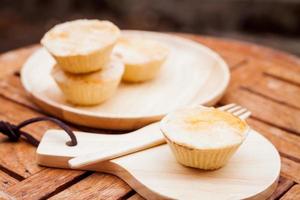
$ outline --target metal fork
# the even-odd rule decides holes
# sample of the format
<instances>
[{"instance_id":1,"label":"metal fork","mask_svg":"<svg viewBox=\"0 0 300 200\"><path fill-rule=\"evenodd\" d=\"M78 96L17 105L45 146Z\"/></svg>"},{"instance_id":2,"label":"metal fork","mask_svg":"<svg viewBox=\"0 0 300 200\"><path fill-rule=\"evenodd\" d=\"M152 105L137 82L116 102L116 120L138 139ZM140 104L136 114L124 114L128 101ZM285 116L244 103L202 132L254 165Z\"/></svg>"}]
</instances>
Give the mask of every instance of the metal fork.
<instances>
[{"instance_id":1,"label":"metal fork","mask_svg":"<svg viewBox=\"0 0 300 200\"><path fill-rule=\"evenodd\" d=\"M238 117L243 120L247 119L251 114L251 113L248 109L236 104L232 103L233 104L228 104L217 108L217 109L228 112Z\"/></svg>"},{"instance_id":2,"label":"metal fork","mask_svg":"<svg viewBox=\"0 0 300 200\"><path fill-rule=\"evenodd\" d=\"M166 142L163 136L160 132L159 127L159 123L154 123L136 131L127 134L131 134L133 136L131 142L128 146L123 146L117 147L112 150L108 151L97 152L81 155L77 157L73 158L69 160L69 166L72 168L80 168L92 164L109 160L136 152L140 151L162 144ZM228 112L238 117L243 120L247 118L251 115L251 112L245 108L239 105L234 104L230 104L216 108L223 111ZM151 138L148 137L147 141L143 142L134 142L135 139L137 139L136 133L143 137L142 133L149 128L147 135L149 136L149 129L151 133ZM135 132L135 136L134 133Z\"/></svg>"}]
</instances>

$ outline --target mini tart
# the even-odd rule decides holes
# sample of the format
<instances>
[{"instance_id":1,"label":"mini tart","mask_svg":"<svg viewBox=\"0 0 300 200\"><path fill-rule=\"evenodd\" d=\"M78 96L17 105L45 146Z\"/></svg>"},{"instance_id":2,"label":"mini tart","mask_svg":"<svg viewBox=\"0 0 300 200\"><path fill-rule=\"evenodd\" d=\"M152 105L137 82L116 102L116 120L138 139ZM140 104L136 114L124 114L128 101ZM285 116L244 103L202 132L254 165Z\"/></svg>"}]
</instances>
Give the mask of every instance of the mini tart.
<instances>
[{"instance_id":1,"label":"mini tart","mask_svg":"<svg viewBox=\"0 0 300 200\"><path fill-rule=\"evenodd\" d=\"M77 20L63 23L55 26L46 33L40 42L52 55L63 70L72 73L86 73L99 70L108 62L111 53L115 44L119 38L120 34L120 29L112 23L108 21L90 20L85 19L83 20Z\"/></svg>"},{"instance_id":2,"label":"mini tart","mask_svg":"<svg viewBox=\"0 0 300 200\"><path fill-rule=\"evenodd\" d=\"M169 51L166 47L157 42L152 40L132 37L127 36L127 37L123 36L118 42L114 50L114 54L120 58L125 65L125 71L123 76L123 80L129 82L141 82L149 80L154 78L158 73L162 65L166 59Z\"/></svg>"},{"instance_id":3,"label":"mini tart","mask_svg":"<svg viewBox=\"0 0 300 200\"><path fill-rule=\"evenodd\" d=\"M122 62L116 59L112 59L109 63L105 65L103 69L99 71L86 74L74 74L63 71L58 65L54 66L51 74L54 79L64 94L67 100L71 103L77 105L87 106L94 105L98 104L106 100L112 96L116 90L120 82L122 75L124 71L124 66Z\"/></svg>"},{"instance_id":4,"label":"mini tart","mask_svg":"<svg viewBox=\"0 0 300 200\"><path fill-rule=\"evenodd\" d=\"M188 108L180 109L167 115L167 116L162 119L161 124L161 129L170 147L178 162L186 166L202 169L209 170L217 169L225 165L233 154L234 154L246 137L249 127L244 121L227 112L224 112L214 108L200 107L190 107Z\"/></svg>"}]
</instances>

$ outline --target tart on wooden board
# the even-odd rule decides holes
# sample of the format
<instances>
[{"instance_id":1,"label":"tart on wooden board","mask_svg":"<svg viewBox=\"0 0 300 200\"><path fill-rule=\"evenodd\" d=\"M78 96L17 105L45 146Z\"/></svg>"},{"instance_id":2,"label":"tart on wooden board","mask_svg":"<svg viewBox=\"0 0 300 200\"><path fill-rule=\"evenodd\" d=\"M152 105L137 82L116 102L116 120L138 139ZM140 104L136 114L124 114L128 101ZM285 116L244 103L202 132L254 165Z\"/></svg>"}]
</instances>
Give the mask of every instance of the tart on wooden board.
<instances>
[{"instance_id":1,"label":"tart on wooden board","mask_svg":"<svg viewBox=\"0 0 300 200\"><path fill-rule=\"evenodd\" d=\"M227 112L221 111L212 107L194 107L182 108L170 113L161 120L161 129L170 147L178 162L186 166L208 170L217 169L224 166L239 147L245 139L250 128L246 123L246 122Z\"/></svg>"}]
</instances>

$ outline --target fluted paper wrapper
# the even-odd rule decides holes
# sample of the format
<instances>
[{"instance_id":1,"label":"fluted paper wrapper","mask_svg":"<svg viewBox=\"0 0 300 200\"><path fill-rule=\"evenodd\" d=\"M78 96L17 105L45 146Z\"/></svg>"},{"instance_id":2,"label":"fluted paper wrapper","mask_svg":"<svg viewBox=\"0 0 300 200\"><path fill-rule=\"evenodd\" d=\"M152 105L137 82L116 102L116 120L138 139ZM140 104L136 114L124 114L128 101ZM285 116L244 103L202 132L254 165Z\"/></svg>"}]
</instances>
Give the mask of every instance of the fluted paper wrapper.
<instances>
[{"instance_id":1,"label":"fluted paper wrapper","mask_svg":"<svg viewBox=\"0 0 300 200\"><path fill-rule=\"evenodd\" d=\"M222 148L214 149L197 149L181 145L171 141L167 138L167 141L177 161L183 165L190 167L202 169L207 170L212 170L220 168L224 166L239 147L242 143Z\"/></svg>"},{"instance_id":2,"label":"fluted paper wrapper","mask_svg":"<svg viewBox=\"0 0 300 200\"><path fill-rule=\"evenodd\" d=\"M61 82L57 82L58 85L62 91L69 102L73 103L73 104L86 106L91 105L95 105L100 103L106 100L112 96L116 90L120 81L120 78L119 80L115 80L107 82L97 83L85 83L69 84Z\"/></svg>"},{"instance_id":3,"label":"fluted paper wrapper","mask_svg":"<svg viewBox=\"0 0 300 200\"><path fill-rule=\"evenodd\" d=\"M67 56L60 56L52 55L56 61L59 66L65 71L76 74L80 74L92 72L102 69L108 61L109 61L114 44L113 44L101 49L85 55Z\"/></svg>"}]
</instances>

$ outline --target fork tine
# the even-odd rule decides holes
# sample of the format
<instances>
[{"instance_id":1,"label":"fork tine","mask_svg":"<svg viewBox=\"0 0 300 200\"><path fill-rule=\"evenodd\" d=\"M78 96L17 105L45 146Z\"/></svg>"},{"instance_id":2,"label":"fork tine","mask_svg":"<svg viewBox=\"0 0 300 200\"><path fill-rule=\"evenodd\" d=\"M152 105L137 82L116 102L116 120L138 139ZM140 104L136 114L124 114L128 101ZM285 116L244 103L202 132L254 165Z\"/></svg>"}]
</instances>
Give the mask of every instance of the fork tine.
<instances>
[{"instance_id":1,"label":"fork tine","mask_svg":"<svg viewBox=\"0 0 300 200\"><path fill-rule=\"evenodd\" d=\"M235 111L231 112L233 115L238 116L242 115L243 114L248 111L246 108L242 108L241 106L241 108Z\"/></svg>"},{"instance_id":2,"label":"fork tine","mask_svg":"<svg viewBox=\"0 0 300 200\"><path fill-rule=\"evenodd\" d=\"M232 113L233 113L241 109L242 109L244 108L239 105L235 105L237 106L231 108L225 111Z\"/></svg>"},{"instance_id":3,"label":"fork tine","mask_svg":"<svg viewBox=\"0 0 300 200\"><path fill-rule=\"evenodd\" d=\"M228 112L238 117L243 120L247 118L251 115L251 112L247 109L239 105L232 103L218 108L220 110Z\"/></svg>"},{"instance_id":4,"label":"fork tine","mask_svg":"<svg viewBox=\"0 0 300 200\"><path fill-rule=\"evenodd\" d=\"M248 118L251 114L251 113L252 112L248 111L244 113L239 116L240 119L244 120Z\"/></svg>"},{"instance_id":5,"label":"fork tine","mask_svg":"<svg viewBox=\"0 0 300 200\"><path fill-rule=\"evenodd\" d=\"M236 104L234 103L232 103L230 104L225 105L217 108L220 110L225 111L231 108L236 106Z\"/></svg>"}]
</instances>

